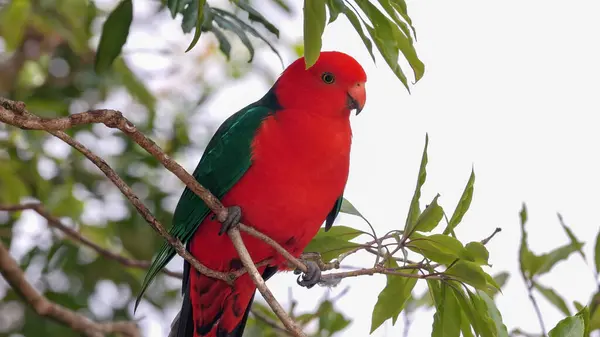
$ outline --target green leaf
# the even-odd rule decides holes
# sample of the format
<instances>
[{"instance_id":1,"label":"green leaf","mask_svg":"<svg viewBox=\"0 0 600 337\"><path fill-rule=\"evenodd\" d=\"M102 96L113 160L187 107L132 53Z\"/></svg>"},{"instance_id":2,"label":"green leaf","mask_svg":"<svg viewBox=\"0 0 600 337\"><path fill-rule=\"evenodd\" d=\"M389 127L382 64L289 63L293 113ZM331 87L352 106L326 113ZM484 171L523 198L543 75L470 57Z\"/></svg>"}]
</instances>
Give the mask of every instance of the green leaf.
<instances>
[{"instance_id":1,"label":"green leaf","mask_svg":"<svg viewBox=\"0 0 600 337\"><path fill-rule=\"evenodd\" d=\"M396 7L394 7L390 1L391 0L379 0L380 5L382 6L388 15L392 18L394 22L402 31L407 37L412 45L413 42L410 31L407 24L400 19L397 12Z\"/></svg>"},{"instance_id":2,"label":"green leaf","mask_svg":"<svg viewBox=\"0 0 600 337\"><path fill-rule=\"evenodd\" d=\"M461 328L462 336L465 337L475 337L471 328L471 325L465 312L461 310L460 312L461 314Z\"/></svg>"},{"instance_id":3,"label":"green leaf","mask_svg":"<svg viewBox=\"0 0 600 337\"><path fill-rule=\"evenodd\" d=\"M10 162L7 161L0 163L0 203L18 204L22 198L28 196L30 193L29 189L25 183L21 179L18 173L19 167L18 162Z\"/></svg>"},{"instance_id":4,"label":"green leaf","mask_svg":"<svg viewBox=\"0 0 600 337\"><path fill-rule=\"evenodd\" d=\"M133 9L132 0L122 0L117 6L109 15L103 26L102 33L96 55L95 66L95 72L101 73L107 70L111 65L115 59L121 52L123 46L126 42L133 17Z\"/></svg>"},{"instance_id":5,"label":"green leaf","mask_svg":"<svg viewBox=\"0 0 600 337\"><path fill-rule=\"evenodd\" d=\"M466 186L454 212L446 228L443 233L448 234L453 231L456 227L462 220L463 217L469 209L473 195L475 178L474 170L473 168Z\"/></svg>"},{"instance_id":6,"label":"green leaf","mask_svg":"<svg viewBox=\"0 0 600 337\"><path fill-rule=\"evenodd\" d=\"M421 194L421 189L426 180L427 173L426 172L426 167L428 160L427 154L428 140L428 134L426 134L425 144L419 169L417 183L415 191L412 198L409 210L406 221L404 232L404 237L410 237L413 231L420 213L419 201Z\"/></svg>"},{"instance_id":7,"label":"green leaf","mask_svg":"<svg viewBox=\"0 0 600 337\"><path fill-rule=\"evenodd\" d=\"M339 14L343 12L345 8L347 8L344 4L342 0L326 0L326 3L329 10L329 19L328 24L332 23L338 18Z\"/></svg>"},{"instance_id":8,"label":"green leaf","mask_svg":"<svg viewBox=\"0 0 600 337\"><path fill-rule=\"evenodd\" d=\"M435 299L436 305L436 311L434 315L433 328L431 336L434 337L451 337L460 335L461 313L458 302L452 290L446 284L442 284L441 289L441 297Z\"/></svg>"},{"instance_id":9,"label":"green leaf","mask_svg":"<svg viewBox=\"0 0 600 337\"><path fill-rule=\"evenodd\" d=\"M244 1L234 1L235 5L247 12L249 20L260 23L268 30L272 33L279 38L279 29L269 21L259 12L251 6L248 2Z\"/></svg>"},{"instance_id":10,"label":"green leaf","mask_svg":"<svg viewBox=\"0 0 600 337\"><path fill-rule=\"evenodd\" d=\"M408 24L411 28L416 40L416 31L412 24L412 19L408 16L407 7L405 0L392 0L392 5L396 10Z\"/></svg>"},{"instance_id":11,"label":"green leaf","mask_svg":"<svg viewBox=\"0 0 600 337\"><path fill-rule=\"evenodd\" d=\"M18 48L21 43L28 21L31 11L31 4L29 0L12 0L4 7L0 13L0 31L6 45L6 50L14 50Z\"/></svg>"},{"instance_id":12,"label":"green leaf","mask_svg":"<svg viewBox=\"0 0 600 337\"><path fill-rule=\"evenodd\" d=\"M414 229L416 231L429 232L436 228L439 223L443 217L444 212L442 207L438 205L437 199L438 201L439 194L438 194L423 212L419 216L416 222Z\"/></svg>"},{"instance_id":13,"label":"green leaf","mask_svg":"<svg viewBox=\"0 0 600 337\"><path fill-rule=\"evenodd\" d=\"M399 52L402 52L412 69L415 77L415 83L424 75L424 65L419 59L411 40L398 27L394 22L389 19L375 6L369 0L357 0L356 2L365 13L374 26L366 25L368 31L382 55L392 70L405 86L410 91L406 77L398 63Z\"/></svg>"},{"instance_id":14,"label":"green leaf","mask_svg":"<svg viewBox=\"0 0 600 337\"><path fill-rule=\"evenodd\" d=\"M219 43L219 47L228 60L230 59L230 54L232 46L231 45L224 33L219 29L214 26L211 28L211 32L215 35Z\"/></svg>"},{"instance_id":15,"label":"green leaf","mask_svg":"<svg viewBox=\"0 0 600 337\"><path fill-rule=\"evenodd\" d=\"M496 279L487 273L484 273L486 279L487 285L485 289L483 289L487 294L491 296L495 296L497 293L501 292L501 287L496 280Z\"/></svg>"},{"instance_id":16,"label":"green leaf","mask_svg":"<svg viewBox=\"0 0 600 337\"><path fill-rule=\"evenodd\" d=\"M477 327L481 336L500 337L498 334L498 329L494 320L491 316L487 305L483 298L476 293L473 293L467 289L474 313L474 317L477 322Z\"/></svg>"},{"instance_id":17,"label":"green leaf","mask_svg":"<svg viewBox=\"0 0 600 337\"><path fill-rule=\"evenodd\" d=\"M363 27L356 13L351 9L345 6L343 0L329 0L334 3L341 8L343 8L342 12L348 19L355 30L359 35L368 51L374 63L376 63L376 60L373 51L372 41L369 38L364 32Z\"/></svg>"},{"instance_id":18,"label":"green leaf","mask_svg":"<svg viewBox=\"0 0 600 337\"><path fill-rule=\"evenodd\" d=\"M319 320L319 331L328 331L331 335L344 329L352 322L347 319L340 313L336 312L331 301L327 300L322 302L317 310L317 316Z\"/></svg>"},{"instance_id":19,"label":"green leaf","mask_svg":"<svg viewBox=\"0 0 600 337\"><path fill-rule=\"evenodd\" d=\"M322 35L324 31L326 23L326 6L324 0L304 0L304 48L306 69L307 69L314 65L318 58L322 47Z\"/></svg>"},{"instance_id":20,"label":"green leaf","mask_svg":"<svg viewBox=\"0 0 600 337\"><path fill-rule=\"evenodd\" d=\"M430 260L444 264L451 264L451 263L467 254L466 250L458 240L452 237L441 234L436 234L429 236L425 236L418 233L414 233L410 241L407 243L406 247L415 252L421 254Z\"/></svg>"},{"instance_id":21,"label":"green leaf","mask_svg":"<svg viewBox=\"0 0 600 337\"><path fill-rule=\"evenodd\" d=\"M549 337L583 337L589 335L589 312L586 306L582 311L573 316L568 317L560 321L549 333Z\"/></svg>"},{"instance_id":22,"label":"green leaf","mask_svg":"<svg viewBox=\"0 0 600 337\"><path fill-rule=\"evenodd\" d=\"M214 18L215 21L221 28L229 30L235 33L240 39L244 45L248 50L250 54L250 58L248 62L251 62L254 56L254 48L251 42L243 29L235 23L232 22L218 15L215 15Z\"/></svg>"},{"instance_id":23,"label":"green leaf","mask_svg":"<svg viewBox=\"0 0 600 337\"><path fill-rule=\"evenodd\" d=\"M486 247L480 242L469 242L465 247L467 251L467 259L480 265L488 265L489 253Z\"/></svg>"},{"instance_id":24,"label":"green leaf","mask_svg":"<svg viewBox=\"0 0 600 337\"><path fill-rule=\"evenodd\" d=\"M499 286L500 287L504 287L510 275L508 272L501 272L499 273L493 277L496 282Z\"/></svg>"},{"instance_id":25,"label":"green leaf","mask_svg":"<svg viewBox=\"0 0 600 337\"><path fill-rule=\"evenodd\" d=\"M222 16L227 17L234 21L239 25L246 31L258 38L267 44L272 51L277 55L280 61L283 67L283 60L281 56L273 44L268 41L260 32L250 25L245 22L241 20L235 15L223 10L216 8L211 8L211 11L217 14ZM217 28L213 26L211 29L213 32ZM219 39L219 40L221 44L221 39Z\"/></svg>"},{"instance_id":26,"label":"green leaf","mask_svg":"<svg viewBox=\"0 0 600 337\"><path fill-rule=\"evenodd\" d=\"M198 6L200 5L198 0L194 0L190 1L182 1L182 3L189 2L188 6L180 9L181 13L182 13L183 17L181 25L182 31L186 34L190 32L197 26L198 20L198 13L199 15Z\"/></svg>"},{"instance_id":27,"label":"green leaf","mask_svg":"<svg viewBox=\"0 0 600 337\"><path fill-rule=\"evenodd\" d=\"M196 27L193 39L188 47L185 52L189 52L197 43L201 35L203 22L204 22L204 14L206 2L206 0L195 0L193 1L197 1L197 14Z\"/></svg>"},{"instance_id":28,"label":"green leaf","mask_svg":"<svg viewBox=\"0 0 600 337\"><path fill-rule=\"evenodd\" d=\"M584 243L569 243L571 244L564 245L551 251L551 252L541 255L537 257L539 262L535 263L533 268L530 272L534 275L540 275L550 271L554 266L557 263L568 258L573 252L580 250Z\"/></svg>"},{"instance_id":29,"label":"green leaf","mask_svg":"<svg viewBox=\"0 0 600 337\"><path fill-rule=\"evenodd\" d=\"M560 223L567 235L571 241L572 244L576 244L580 243L580 242L571 230L565 223L561 214L557 213L559 220ZM586 259L585 255L581 247L577 250L585 261Z\"/></svg>"},{"instance_id":30,"label":"green leaf","mask_svg":"<svg viewBox=\"0 0 600 337\"><path fill-rule=\"evenodd\" d=\"M481 299L485 302L489 316L492 320L495 326L496 330L496 336L501 337L508 337L508 333L506 325L503 322L501 314L495 304L492 298L485 293L480 291L477 292Z\"/></svg>"},{"instance_id":31,"label":"green leaf","mask_svg":"<svg viewBox=\"0 0 600 337\"><path fill-rule=\"evenodd\" d=\"M485 290L487 285L486 274L479 265L472 262L463 260L459 260L453 265L443 273L450 276L460 281L464 282L478 289Z\"/></svg>"},{"instance_id":32,"label":"green leaf","mask_svg":"<svg viewBox=\"0 0 600 337\"><path fill-rule=\"evenodd\" d=\"M373 332L387 320L392 318L394 323L403 309L407 301L411 296L412 290L417 282L417 278L410 278L397 275L387 275L387 283L385 288L380 293L372 314L372 322L370 332ZM394 259L386 259L386 266L389 268L397 268L398 266ZM418 269L406 270L407 273L416 274Z\"/></svg>"},{"instance_id":33,"label":"green leaf","mask_svg":"<svg viewBox=\"0 0 600 337\"><path fill-rule=\"evenodd\" d=\"M366 220L365 218L350 201L343 197L340 212L361 217L362 219Z\"/></svg>"},{"instance_id":34,"label":"green leaf","mask_svg":"<svg viewBox=\"0 0 600 337\"><path fill-rule=\"evenodd\" d=\"M172 18L176 17L177 13L181 12L184 8L185 4L189 2L189 6L192 6L195 1L175 0L167 0L167 6L170 10L170 11Z\"/></svg>"},{"instance_id":35,"label":"green leaf","mask_svg":"<svg viewBox=\"0 0 600 337\"><path fill-rule=\"evenodd\" d=\"M600 274L600 230L596 238L595 246L594 250L595 254L594 259L595 257L595 261L596 273L599 274Z\"/></svg>"},{"instance_id":36,"label":"green leaf","mask_svg":"<svg viewBox=\"0 0 600 337\"><path fill-rule=\"evenodd\" d=\"M334 226L329 231L325 232L324 228L321 228L315 237L310 242L304 250L306 252L317 252L321 254L321 257L324 262L328 262L342 254L355 248L361 245L349 241L364 233L363 232L350 227L342 226Z\"/></svg>"},{"instance_id":37,"label":"green leaf","mask_svg":"<svg viewBox=\"0 0 600 337\"><path fill-rule=\"evenodd\" d=\"M482 306L481 298L467 290L469 294L468 297L457 282L450 281L449 284L453 284L452 289L464 314L468 317L468 319L476 334L483 337L496 337L496 332L495 325L488 312L484 302Z\"/></svg>"},{"instance_id":38,"label":"green leaf","mask_svg":"<svg viewBox=\"0 0 600 337\"><path fill-rule=\"evenodd\" d=\"M537 262L538 258L529 250L527 242L527 233L525 230L525 225L527 221L527 209L525 203L523 203L522 208L519 214L520 215L521 233L521 238L519 254L520 269L524 276L528 274L531 276L534 274L528 271L530 271L537 268L533 266L539 262Z\"/></svg>"},{"instance_id":39,"label":"green leaf","mask_svg":"<svg viewBox=\"0 0 600 337\"><path fill-rule=\"evenodd\" d=\"M533 286L550 302L563 313L567 316L571 316L570 311L562 297L556 293L553 289L545 287L538 283L533 280Z\"/></svg>"}]
</instances>

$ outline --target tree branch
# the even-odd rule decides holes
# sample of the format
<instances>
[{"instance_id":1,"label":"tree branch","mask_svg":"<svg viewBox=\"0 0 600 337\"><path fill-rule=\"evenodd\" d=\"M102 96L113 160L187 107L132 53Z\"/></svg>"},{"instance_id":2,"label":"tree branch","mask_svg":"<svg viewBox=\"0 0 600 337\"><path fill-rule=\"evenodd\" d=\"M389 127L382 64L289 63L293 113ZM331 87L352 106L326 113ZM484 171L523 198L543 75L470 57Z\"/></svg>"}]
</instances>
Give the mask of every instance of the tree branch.
<instances>
[{"instance_id":1,"label":"tree branch","mask_svg":"<svg viewBox=\"0 0 600 337\"><path fill-rule=\"evenodd\" d=\"M243 242L239 231L237 228L229 229L228 235L230 236L243 264L248 271L249 276L251 277L257 288L261 293L274 312L279 318L288 330L298 337L307 337L302 331L300 327L296 324L274 297L272 293L267 286L261 275L256 268Z\"/></svg>"},{"instance_id":2,"label":"tree branch","mask_svg":"<svg viewBox=\"0 0 600 337\"><path fill-rule=\"evenodd\" d=\"M125 266L142 269L148 269L151 265L150 261L144 260L131 259L104 248L93 242L77 231L69 227L63 223L59 219L52 215L39 203L25 203L27 204L15 205L0 205L0 211L7 211L12 212L26 210L32 210L36 212L47 220L49 226L58 229L74 241L78 242L83 245L89 247L103 257L115 260ZM178 278L182 278L182 273L170 271L166 269L163 269L163 273L170 276Z\"/></svg>"},{"instance_id":3,"label":"tree branch","mask_svg":"<svg viewBox=\"0 0 600 337\"><path fill-rule=\"evenodd\" d=\"M82 315L50 301L36 290L26 279L22 270L14 259L10 255L4 244L0 241L0 272L10 285L38 315L50 318L90 337L101 337L113 333L121 333L131 337L141 337L139 329L135 323L130 321L124 321L101 323L95 322Z\"/></svg>"},{"instance_id":4,"label":"tree branch","mask_svg":"<svg viewBox=\"0 0 600 337\"><path fill-rule=\"evenodd\" d=\"M120 112L112 110L98 110L74 114L68 117L51 119L43 119L29 113L22 102L15 102L0 98L0 121L22 128L44 130L59 138L82 153L100 169L121 191L150 225L187 261L197 270L207 276L219 279L232 284L234 279L230 274L212 270L203 265L192 256L184 247L181 242L170 235L133 192L130 188L104 160L93 153L80 143L61 131L77 125L93 123L103 123L109 127L119 129L156 158L168 169L172 172L206 203L221 223L227 219L227 210L214 195L202 186L176 162L171 159L152 141L136 129ZM301 330L287 314L275 299L257 270L244 245L238 230L230 230L230 237L251 277L267 302L289 330L299 337L305 336ZM303 271L308 270L301 262L297 261L296 265L303 265ZM275 247L279 246L276 242L271 240ZM297 260L290 255L292 261Z\"/></svg>"}]
</instances>

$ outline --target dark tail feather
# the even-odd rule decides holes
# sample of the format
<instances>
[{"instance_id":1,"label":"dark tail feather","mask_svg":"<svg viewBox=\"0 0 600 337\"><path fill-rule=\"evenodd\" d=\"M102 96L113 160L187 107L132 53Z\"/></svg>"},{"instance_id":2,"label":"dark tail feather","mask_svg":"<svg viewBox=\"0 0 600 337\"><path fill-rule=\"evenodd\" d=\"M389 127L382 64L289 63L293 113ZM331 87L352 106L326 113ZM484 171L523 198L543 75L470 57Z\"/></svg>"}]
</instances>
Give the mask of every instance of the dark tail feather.
<instances>
[{"instance_id":1,"label":"dark tail feather","mask_svg":"<svg viewBox=\"0 0 600 337\"><path fill-rule=\"evenodd\" d=\"M184 268L184 279L183 284L185 288L183 290L183 301L182 308L171 324L171 330L168 337L194 337L194 327L191 300L189 294L189 282L187 278L189 277L189 268L186 261ZM246 326L249 314L254 298L254 294L253 294L247 306L243 317L239 324L230 332L221 329L217 326L213 331L215 331L216 337L242 337ZM264 271L262 276L265 281L272 277L276 272L278 268L269 266ZM210 334L210 327L207 331L202 331L201 335Z\"/></svg>"}]
</instances>

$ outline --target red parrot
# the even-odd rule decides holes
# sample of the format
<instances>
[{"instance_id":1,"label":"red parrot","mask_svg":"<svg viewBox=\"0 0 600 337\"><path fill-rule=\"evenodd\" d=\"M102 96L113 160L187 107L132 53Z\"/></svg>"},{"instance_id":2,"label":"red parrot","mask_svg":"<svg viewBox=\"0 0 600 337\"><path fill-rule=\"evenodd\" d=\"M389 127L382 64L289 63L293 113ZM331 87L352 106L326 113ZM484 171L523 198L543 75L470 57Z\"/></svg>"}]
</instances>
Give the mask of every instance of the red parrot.
<instances>
[{"instance_id":1,"label":"red parrot","mask_svg":"<svg viewBox=\"0 0 600 337\"><path fill-rule=\"evenodd\" d=\"M225 272L241 268L242 264L229 237L223 233L241 221L274 239L297 258L324 223L327 231L339 212L348 175L352 132L349 118L352 110L361 111L366 101L366 73L353 57L340 52L322 52L314 65L306 70L304 58L300 58L287 67L273 86L261 99L245 107L226 120L211 139L194 173L195 178L217 196L228 209L229 217L223 224L219 223L202 200L186 187L176 208L170 233L185 243L193 256L211 269ZM249 276L245 274L237 279L233 285L200 274L184 261L184 274L182 287L183 299L182 309L173 323L170 336L241 337L245 326L256 288ZM270 246L242 232L243 241L255 263L270 260L269 265L260 267L259 271L266 280L277 271L288 269L286 260ZM153 262L136 303L136 307L148 284L176 253L166 242ZM319 282L321 273L315 262L307 262L308 272L298 279L298 283L309 288Z\"/></svg>"}]
</instances>

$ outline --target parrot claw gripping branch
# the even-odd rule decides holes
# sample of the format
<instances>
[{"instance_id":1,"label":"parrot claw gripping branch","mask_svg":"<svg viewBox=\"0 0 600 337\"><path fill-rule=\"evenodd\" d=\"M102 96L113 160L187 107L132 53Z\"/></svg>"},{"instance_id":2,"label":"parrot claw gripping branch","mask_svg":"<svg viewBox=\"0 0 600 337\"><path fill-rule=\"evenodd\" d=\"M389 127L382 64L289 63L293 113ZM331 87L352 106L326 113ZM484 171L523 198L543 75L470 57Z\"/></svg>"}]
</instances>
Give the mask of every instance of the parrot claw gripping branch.
<instances>
[{"instance_id":1,"label":"parrot claw gripping branch","mask_svg":"<svg viewBox=\"0 0 600 337\"><path fill-rule=\"evenodd\" d=\"M264 282L278 271L289 269L289 264L295 266L299 285L311 288L322 279L319 264L313 261L301 262L298 258L324 222L326 231L330 228L341 208L342 197L348 175L351 134L349 117L352 110L360 113L366 101L364 69L351 57L340 52L322 52L316 63L306 70L303 57L292 63L263 98L239 111L224 122L210 141L193 176L165 154L156 144L141 133L120 112L112 110L94 110L60 118L42 119L26 111L24 104L0 99L0 121L17 127L47 131L76 149L94 163L121 191L144 218L167 241L149 269L136 305L149 284L176 253L185 259L182 290L184 297L182 309L175 320L170 336L242 337L255 290L258 289L289 332L296 336L306 336L275 299ZM101 123L120 130L156 158L185 184L186 188L175 211L172 229L168 233L128 186L105 161L62 131L75 126L90 123ZM227 231L228 239L221 235Z\"/></svg>"}]
</instances>

